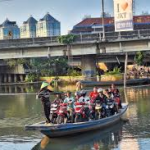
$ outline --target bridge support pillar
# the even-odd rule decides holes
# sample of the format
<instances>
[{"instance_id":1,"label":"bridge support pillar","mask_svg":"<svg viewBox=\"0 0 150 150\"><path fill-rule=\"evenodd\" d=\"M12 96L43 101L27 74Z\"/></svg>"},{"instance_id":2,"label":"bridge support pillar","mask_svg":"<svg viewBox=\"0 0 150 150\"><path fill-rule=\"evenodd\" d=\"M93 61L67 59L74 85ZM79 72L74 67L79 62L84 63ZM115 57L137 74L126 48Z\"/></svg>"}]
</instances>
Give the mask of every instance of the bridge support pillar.
<instances>
[{"instance_id":1,"label":"bridge support pillar","mask_svg":"<svg viewBox=\"0 0 150 150\"><path fill-rule=\"evenodd\" d=\"M14 74L14 82L17 83L17 74Z\"/></svg>"},{"instance_id":2,"label":"bridge support pillar","mask_svg":"<svg viewBox=\"0 0 150 150\"><path fill-rule=\"evenodd\" d=\"M2 75L0 75L0 83L2 83Z\"/></svg>"},{"instance_id":3,"label":"bridge support pillar","mask_svg":"<svg viewBox=\"0 0 150 150\"><path fill-rule=\"evenodd\" d=\"M8 74L4 74L4 83L7 83L8 82L7 78L8 80L7 75Z\"/></svg>"},{"instance_id":4,"label":"bridge support pillar","mask_svg":"<svg viewBox=\"0 0 150 150\"><path fill-rule=\"evenodd\" d=\"M18 91L17 86L15 86L15 93L19 92Z\"/></svg>"},{"instance_id":5,"label":"bridge support pillar","mask_svg":"<svg viewBox=\"0 0 150 150\"><path fill-rule=\"evenodd\" d=\"M23 82L24 80L24 76L22 75L20 75L20 81Z\"/></svg>"},{"instance_id":6,"label":"bridge support pillar","mask_svg":"<svg viewBox=\"0 0 150 150\"><path fill-rule=\"evenodd\" d=\"M4 92L7 93L8 93L8 89L6 85L4 88Z\"/></svg>"},{"instance_id":7,"label":"bridge support pillar","mask_svg":"<svg viewBox=\"0 0 150 150\"><path fill-rule=\"evenodd\" d=\"M8 76L8 82L11 83L12 81L12 77L10 73Z\"/></svg>"},{"instance_id":8,"label":"bridge support pillar","mask_svg":"<svg viewBox=\"0 0 150 150\"><path fill-rule=\"evenodd\" d=\"M90 79L90 80L95 78L96 80L96 56L94 55L88 55L90 56L86 55L88 56L84 55L86 56L82 56L81 61L82 75L89 79Z\"/></svg>"},{"instance_id":9,"label":"bridge support pillar","mask_svg":"<svg viewBox=\"0 0 150 150\"><path fill-rule=\"evenodd\" d=\"M12 87L10 85L8 88L8 92L11 93L12 93Z\"/></svg>"}]
</instances>

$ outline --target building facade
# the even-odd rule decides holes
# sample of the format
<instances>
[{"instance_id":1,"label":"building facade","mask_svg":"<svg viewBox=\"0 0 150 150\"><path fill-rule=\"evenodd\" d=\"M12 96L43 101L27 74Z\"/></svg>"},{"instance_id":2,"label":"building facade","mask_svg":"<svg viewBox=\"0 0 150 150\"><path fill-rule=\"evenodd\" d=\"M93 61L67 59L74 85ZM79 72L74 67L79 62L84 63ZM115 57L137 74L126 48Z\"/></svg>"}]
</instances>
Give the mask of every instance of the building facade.
<instances>
[{"instance_id":1,"label":"building facade","mask_svg":"<svg viewBox=\"0 0 150 150\"><path fill-rule=\"evenodd\" d=\"M0 26L0 40L7 39L19 39L20 37L20 28L19 30L18 26L15 21L9 21L7 18Z\"/></svg>"},{"instance_id":2,"label":"building facade","mask_svg":"<svg viewBox=\"0 0 150 150\"><path fill-rule=\"evenodd\" d=\"M71 33L75 34L86 33L84 34L89 33L101 33L103 28L102 25L102 18L87 18L83 20L82 21L75 25L71 31ZM142 16L134 16L133 18L134 28L135 32L137 30L146 30L150 29L150 15L144 15ZM108 17L104 19L105 25L105 32L113 32L115 31L114 22L114 17Z\"/></svg>"},{"instance_id":3,"label":"building facade","mask_svg":"<svg viewBox=\"0 0 150 150\"><path fill-rule=\"evenodd\" d=\"M20 38L32 38L36 37L36 28L37 20L31 16L30 16L28 20L24 22L23 23L23 24L20 28Z\"/></svg>"},{"instance_id":4,"label":"building facade","mask_svg":"<svg viewBox=\"0 0 150 150\"><path fill-rule=\"evenodd\" d=\"M60 22L54 18L48 13L43 17L43 18L39 20L36 26L36 37L44 37L55 36L59 36L60 34Z\"/></svg>"}]
</instances>

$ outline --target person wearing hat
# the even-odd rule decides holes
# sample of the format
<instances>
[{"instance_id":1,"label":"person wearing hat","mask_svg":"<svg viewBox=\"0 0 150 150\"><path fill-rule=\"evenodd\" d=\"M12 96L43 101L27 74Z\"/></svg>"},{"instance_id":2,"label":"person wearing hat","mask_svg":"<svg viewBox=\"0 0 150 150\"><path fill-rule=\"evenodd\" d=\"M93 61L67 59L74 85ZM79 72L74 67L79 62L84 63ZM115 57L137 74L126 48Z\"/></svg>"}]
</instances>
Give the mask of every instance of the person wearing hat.
<instances>
[{"instance_id":1,"label":"person wearing hat","mask_svg":"<svg viewBox=\"0 0 150 150\"><path fill-rule=\"evenodd\" d=\"M42 104L43 106L44 112L46 119L46 123L50 123L51 122L50 117L51 101L50 103L49 97L50 99L50 94L52 91L48 89L49 83L45 82L43 82L41 86L40 90L37 95L38 95L38 98L41 99Z\"/></svg>"}]
</instances>

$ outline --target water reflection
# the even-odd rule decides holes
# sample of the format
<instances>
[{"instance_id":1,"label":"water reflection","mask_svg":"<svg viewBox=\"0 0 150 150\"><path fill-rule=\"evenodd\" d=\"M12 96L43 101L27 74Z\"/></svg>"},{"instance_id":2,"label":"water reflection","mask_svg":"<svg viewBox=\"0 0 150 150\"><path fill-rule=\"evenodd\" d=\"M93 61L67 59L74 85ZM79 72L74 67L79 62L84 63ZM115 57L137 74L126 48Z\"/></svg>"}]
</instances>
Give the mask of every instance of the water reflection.
<instances>
[{"instance_id":1,"label":"water reflection","mask_svg":"<svg viewBox=\"0 0 150 150\"><path fill-rule=\"evenodd\" d=\"M32 150L65 150L63 149L70 150L97 150L102 149L107 150L117 148L122 138L122 134L123 122L121 122L115 125L114 125L108 129L106 129L102 131L93 131L86 133L74 136L63 138L57 138L51 139L45 136L41 141L41 142L36 145Z\"/></svg>"},{"instance_id":2,"label":"water reflection","mask_svg":"<svg viewBox=\"0 0 150 150\"><path fill-rule=\"evenodd\" d=\"M39 84L23 85L6 85L0 86L0 94L4 94L5 92L5 94L14 93L37 93L35 92L39 91L41 84L40 82ZM70 85L66 86L59 86L58 88L54 88L52 87L50 88L54 91L69 91L67 90L71 91L75 91L76 90L76 86L74 85ZM92 87L90 88L90 87L86 89L92 89Z\"/></svg>"},{"instance_id":3,"label":"water reflection","mask_svg":"<svg viewBox=\"0 0 150 150\"><path fill-rule=\"evenodd\" d=\"M36 84L32 85L9 85L11 86L5 85L6 86L2 85L4 86L0 86L0 93L4 93L2 94L7 93L34 93L38 91L40 87L40 84Z\"/></svg>"},{"instance_id":4,"label":"water reflection","mask_svg":"<svg viewBox=\"0 0 150 150\"><path fill-rule=\"evenodd\" d=\"M109 131L106 130L102 132L93 132L73 137L62 139L50 139L44 138L41 143L37 144L42 139L43 135L39 132L35 131L31 132L24 131L24 127L26 124L30 124L44 120L43 110L40 101L35 99L35 94L16 94L12 95L8 94L0 95L0 150L10 150L8 149L17 150L29 150L33 149L38 150L46 149L53 150L66 150L72 149L75 150L99 150L97 149L104 150L139 150L143 149L144 150L149 150L150 144L150 93L150 87L144 87L140 88L130 88L126 90L126 97L129 103L129 107L127 111L126 115L129 120L129 123L115 127L109 128ZM121 97L124 97L123 92ZM33 90L37 91L36 89Z\"/></svg>"}]
</instances>

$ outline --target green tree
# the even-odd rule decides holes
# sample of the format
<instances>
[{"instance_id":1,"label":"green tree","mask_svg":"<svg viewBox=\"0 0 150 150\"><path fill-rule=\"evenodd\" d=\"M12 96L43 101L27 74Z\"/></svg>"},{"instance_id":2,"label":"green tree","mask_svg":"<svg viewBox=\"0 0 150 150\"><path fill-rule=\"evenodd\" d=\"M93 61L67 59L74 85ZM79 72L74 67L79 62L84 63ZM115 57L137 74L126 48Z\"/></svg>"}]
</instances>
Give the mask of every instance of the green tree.
<instances>
[{"instance_id":1,"label":"green tree","mask_svg":"<svg viewBox=\"0 0 150 150\"><path fill-rule=\"evenodd\" d=\"M63 57L54 57L56 58L52 58L46 59L48 58L44 59L46 58L37 58L32 60L32 64L31 65L34 70L36 70L37 74L39 74L41 76L51 76L66 75L67 69L68 68L67 59Z\"/></svg>"},{"instance_id":2,"label":"green tree","mask_svg":"<svg viewBox=\"0 0 150 150\"><path fill-rule=\"evenodd\" d=\"M144 57L144 53L139 51L140 52L136 52L136 54L134 58L135 63L138 65L142 65L143 63Z\"/></svg>"},{"instance_id":3,"label":"green tree","mask_svg":"<svg viewBox=\"0 0 150 150\"><path fill-rule=\"evenodd\" d=\"M19 65L26 65L28 68L30 65L29 59L20 58L18 59L6 59L5 61L10 68L13 68Z\"/></svg>"},{"instance_id":4,"label":"green tree","mask_svg":"<svg viewBox=\"0 0 150 150\"><path fill-rule=\"evenodd\" d=\"M66 45L67 47L67 52L68 60L68 64L70 64L71 58L71 47L73 42L75 41L76 37L76 36L72 34L68 34L68 35L59 36L58 38L58 42Z\"/></svg>"}]
</instances>

